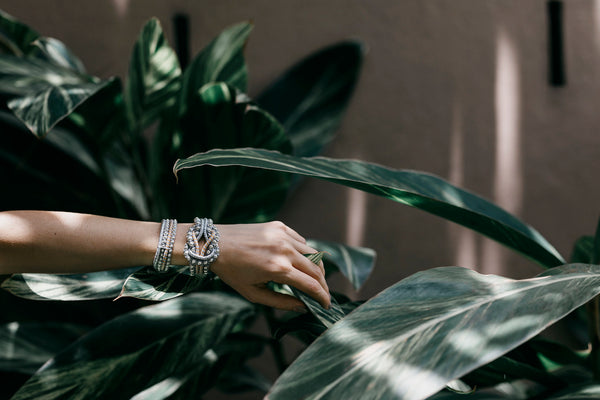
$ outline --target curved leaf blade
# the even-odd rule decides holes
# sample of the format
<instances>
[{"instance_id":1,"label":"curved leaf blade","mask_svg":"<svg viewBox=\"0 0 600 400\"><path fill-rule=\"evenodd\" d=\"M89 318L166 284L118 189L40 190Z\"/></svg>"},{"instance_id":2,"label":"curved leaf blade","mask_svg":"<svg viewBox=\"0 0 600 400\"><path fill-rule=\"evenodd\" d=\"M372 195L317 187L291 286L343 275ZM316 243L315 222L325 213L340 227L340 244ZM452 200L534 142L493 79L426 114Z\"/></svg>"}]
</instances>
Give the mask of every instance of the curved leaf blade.
<instances>
[{"instance_id":1,"label":"curved leaf blade","mask_svg":"<svg viewBox=\"0 0 600 400\"><path fill-rule=\"evenodd\" d=\"M364 51L364 47L360 42L348 41L330 46L310 55L293 66L256 98L256 102L281 122L291 139L295 156L313 156L318 154L333 138L349 102L360 73Z\"/></svg>"},{"instance_id":2,"label":"curved leaf blade","mask_svg":"<svg viewBox=\"0 0 600 400\"><path fill-rule=\"evenodd\" d=\"M271 218L284 202L290 185L289 175L271 171L236 168L189 171L182 175L177 186L173 190L177 195L178 219L193 219L195 215L211 215L214 220L223 223L236 223L258 221L263 221ZM215 148L232 148L250 146L291 152L291 145L281 125L270 115L250 103L247 97L239 94L236 89L222 82L208 84L202 87L194 98L190 112L182 119L179 156ZM189 198L194 198L195 202L190 202Z\"/></svg>"},{"instance_id":3,"label":"curved leaf blade","mask_svg":"<svg viewBox=\"0 0 600 400\"><path fill-rule=\"evenodd\" d=\"M12 322L0 325L0 371L17 371L24 374L32 375L48 360L61 351L87 332L88 328L80 325L66 323L25 321L26 322Z\"/></svg>"},{"instance_id":4,"label":"curved leaf blade","mask_svg":"<svg viewBox=\"0 0 600 400\"><path fill-rule=\"evenodd\" d=\"M54 399L109 398L128 398L172 376L182 376L200 363L207 352L219 343L242 322L252 314L253 308L249 303L233 296L222 294L194 294L139 309L116 318L91 331L48 362L14 395L13 400L19 400L35 398Z\"/></svg>"},{"instance_id":5,"label":"curved leaf blade","mask_svg":"<svg viewBox=\"0 0 600 400\"><path fill-rule=\"evenodd\" d=\"M246 91L247 81L247 70L243 54L243 50L248 37L252 29L252 25L248 23L240 23L226 29L222 32L194 58L183 74L179 102L179 115L183 115L188 111L194 95L206 84L213 82L224 82L244 92Z\"/></svg>"},{"instance_id":6,"label":"curved leaf blade","mask_svg":"<svg viewBox=\"0 0 600 400\"><path fill-rule=\"evenodd\" d=\"M18 96L8 101L8 106L19 119L35 134L39 137L43 136L59 122L71 113L80 105L105 86L109 85L111 81L98 81L65 68L56 66L43 60L30 58L26 59L5 55L0 57L0 91L10 95Z\"/></svg>"},{"instance_id":7,"label":"curved leaf blade","mask_svg":"<svg viewBox=\"0 0 600 400\"><path fill-rule=\"evenodd\" d=\"M85 67L80 59L68 49L64 43L54 38L42 37L32 43L38 50L36 57L44 60L62 68L69 69L77 73L84 74L86 73Z\"/></svg>"},{"instance_id":8,"label":"curved leaf blade","mask_svg":"<svg viewBox=\"0 0 600 400\"><path fill-rule=\"evenodd\" d=\"M44 300L75 301L114 298L119 294L126 278L138 268L130 268L128 269L96 272L81 274L58 275L52 274L17 274L13 275L2 283L1 287L16 296L31 300Z\"/></svg>"},{"instance_id":9,"label":"curved leaf blade","mask_svg":"<svg viewBox=\"0 0 600 400\"><path fill-rule=\"evenodd\" d=\"M131 57L129 69L129 76L124 93L124 97L128 120L131 127L144 128L159 117L162 112L175 104L176 97L179 91L181 71L176 53L169 45L163 33L162 27L157 19L152 18L143 28L135 44Z\"/></svg>"},{"instance_id":10,"label":"curved leaf blade","mask_svg":"<svg viewBox=\"0 0 600 400\"><path fill-rule=\"evenodd\" d=\"M318 338L280 377L268 395L269 399L408 399L413 400L424 399L440 390L449 382L495 359L524 342L600 293L600 265L571 264L552 269L549 275L523 280L514 280L492 275L482 275L470 270L456 267L437 268L417 273L387 289L357 309Z\"/></svg>"},{"instance_id":11,"label":"curved leaf blade","mask_svg":"<svg viewBox=\"0 0 600 400\"><path fill-rule=\"evenodd\" d=\"M562 265L564 261L558 252L534 229L492 203L476 195L459 188L436 176L421 172L405 170L396 170L374 164L356 160L347 160L322 157L296 157L262 149L243 148L245 149L214 150L192 156L175 163L174 172L203 165L224 166L236 165L298 174L318 178L358 189L418 208L460 224L479 232L529 257L547 267Z\"/></svg>"},{"instance_id":12,"label":"curved leaf blade","mask_svg":"<svg viewBox=\"0 0 600 400\"><path fill-rule=\"evenodd\" d=\"M200 289L205 286L206 282L204 279L184 273L189 268L172 266L168 273L161 273L156 271L151 267L147 267L127 277L118 298L125 297L131 297L143 300L156 301L165 301Z\"/></svg>"},{"instance_id":13,"label":"curved leaf blade","mask_svg":"<svg viewBox=\"0 0 600 400\"><path fill-rule=\"evenodd\" d=\"M40 36L39 33L10 15L0 10L0 49L4 49L12 54L19 56L28 54L35 49L30 45Z\"/></svg>"},{"instance_id":14,"label":"curved leaf blade","mask_svg":"<svg viewBox=\"0 0 600 400\"><path fill-rule=\"evenodd\" d=\"M331 263L350 281L355 289L359 290L365 282L372 271L375 264L376 253L373 249L361 247L344 245L339 243L314 239L307 240L308 245L325 253L324 258L325 263Z\"/></svg>"}]
</instances>

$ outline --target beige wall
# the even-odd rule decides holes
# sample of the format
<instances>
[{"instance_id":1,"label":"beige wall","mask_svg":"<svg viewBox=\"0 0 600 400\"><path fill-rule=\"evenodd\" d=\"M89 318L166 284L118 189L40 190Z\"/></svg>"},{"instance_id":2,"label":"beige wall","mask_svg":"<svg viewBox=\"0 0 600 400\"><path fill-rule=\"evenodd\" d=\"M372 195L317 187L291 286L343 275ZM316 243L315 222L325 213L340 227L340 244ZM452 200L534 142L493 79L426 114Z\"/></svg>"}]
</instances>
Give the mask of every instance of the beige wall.
<instances>
[{"instance_id":1,"label":"beige wall","mask_svg":"<svg viewBox=\"0 0 600 400\"><path fill-rule=\"evenodd\" d=\"M363 76L337 139L326 155L345 158L354 157L395 167L424 170L438 174L500 203L539 230L567 257L578 234L592 234L600 211L600 187L597 172L600 162L600 115L598 104L600 89L600 2L593 0L569 0L565 5L565 27L567 86L555 89L547 84L546 0L393 0L199 1L60 1L4 0L2 8L49 36L61 38L81 57L91 73L105 77L125 74L131 47L141 26L150 16L158 16L171 36L171 16L177 12L190 13L194 54L224 27L249 18L256 24L246 51L250 72L250 94L256 94L288 65L320 47L345 38L360 38L369 46ZM285 209L281 218L307 236L366 245L380 253L376 271L360 296L368 296L417 269L454 264L473 267L485 272L500 272L516 277L532 276L539 267L495 246L478 236L430 215L391 202L318 181L307 181Z\"/></svg>"}]
</instances>

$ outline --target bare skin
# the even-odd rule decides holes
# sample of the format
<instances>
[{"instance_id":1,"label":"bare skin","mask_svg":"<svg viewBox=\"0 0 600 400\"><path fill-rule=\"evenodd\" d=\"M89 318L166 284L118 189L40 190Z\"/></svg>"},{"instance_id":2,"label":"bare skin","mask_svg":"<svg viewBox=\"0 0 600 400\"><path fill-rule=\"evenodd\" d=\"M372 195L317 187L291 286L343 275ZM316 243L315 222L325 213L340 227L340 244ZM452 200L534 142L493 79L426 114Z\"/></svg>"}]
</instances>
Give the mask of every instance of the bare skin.
<instances>
[{"instance_id":1,"label":"bare skin","mask_svg":"<svg viewBox=\"0 0 600 400\"><path fill-rule=\"evenodd\" d=\"M106 270L152 264L160 230L160 223L128 220L76 213L40 211L0 211L0 274L33 272L46 273L69 273ZM280 221L258 224L228 225L216 225L220 233L220 256L211 266L212 271L226 283L250 301L286 310L302 310L303 304L293 297L273 292L266 287L266 283L271 281L296 287L314 298L326 308L330 307L330 297L322 265L316 265L302 255L317 252L307 245L304 238ZM183 255L185 235L191 224L179 223L173 254L172 263L178 265L188 264Z\"/></svg>"}]
</instances>

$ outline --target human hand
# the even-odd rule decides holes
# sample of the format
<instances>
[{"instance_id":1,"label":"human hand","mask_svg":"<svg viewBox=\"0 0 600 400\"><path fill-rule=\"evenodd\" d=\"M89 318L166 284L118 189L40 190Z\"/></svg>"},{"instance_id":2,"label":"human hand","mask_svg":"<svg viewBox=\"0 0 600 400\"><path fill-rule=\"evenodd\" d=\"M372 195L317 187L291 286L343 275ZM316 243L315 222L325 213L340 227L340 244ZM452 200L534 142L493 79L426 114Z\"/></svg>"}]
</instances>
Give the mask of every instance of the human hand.
<instances>
[{"instance_id":1,"label":"human hand","mask_svg":"<svg viewBox=\"0 0 600 400\"><path fill-rule=\"evenodd\" d=\"M296 311L306 310L304 304L294 297L272 291L265 285L270 281L295 287L313 298L326 308L330 307L330 297L322 263L316 265L302 254L316 253L316 250L307 245L304 238L281 222L267 222L269 223L230 225L217 225L220 235L219 245L221 253L210 269L222 280L250 301L281 309Z\"/></svg>"}]
</instances>

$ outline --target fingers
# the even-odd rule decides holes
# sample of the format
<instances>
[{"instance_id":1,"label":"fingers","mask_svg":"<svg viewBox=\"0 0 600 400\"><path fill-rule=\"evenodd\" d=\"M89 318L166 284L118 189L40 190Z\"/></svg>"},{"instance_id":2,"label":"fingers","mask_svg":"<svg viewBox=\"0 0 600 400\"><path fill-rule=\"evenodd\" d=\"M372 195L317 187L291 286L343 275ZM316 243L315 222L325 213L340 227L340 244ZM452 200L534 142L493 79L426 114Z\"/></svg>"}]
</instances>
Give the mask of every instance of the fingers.
<instances>
[{"instance_id":1,"label":"fingers","mask_svg":"<svg viewBox=\"0 0 600 400\"><path fill-rule=\"evenodd\" d=\"M284 227L284 231L291 237L302 244L306 244L306 239L299 234L294 230L286 225L282 223Z\"/></svg>"},{"instance_id":2,"label":"fingers","mask_svg":"<svg viewBox=\"0 0 600 400\"><path fill-rule=\"evenodd\" d=\"M305 306L301 301L294 297L280 293L274 292L264 287L255 287L248 291L245 297L249 300L249 301L284 310L299 312L306 312L307 310Z\"/></svg>"},{"instance_id":3,"label":"fingers","mask_svg":"<svg viewBox=\"0 0 600 400\"><path fill-rule=\"evenodd\" d=\"M318 281L322 288L328 293L329 291L328 286L325 279L324 269L321 262L320 265L316 264L310 260L302 254L296 252L296 254L291 261L294 268L308 275L314 279Z\"/></svg>"},{"instance_id":4,"label":"fingers","mask_svg":"<svg viewBox=\"0 0 600 400\"><path fill-rule=\"evenodd\" d=\"M331 301L328 290L324 288L322 284L317 280L296 268L290 268L288 272L281 277L277 282L295 287L297 289L302 291L320 303L322 307L329 309Z\"/></svg>"},{"instance_id":5,"label":"fingers","mask_svg":"<svg viewBox=\"0 0 600 400\"><path fill-rule=\"evenodd\" d=\"M304 243L295 242L294 245L293 243L295 249L302 255L309 254L317 253L318 251ZM324 266L322 261L321 261L317 264L313 264L315 263L310 262L312 265L317 266L320 270L322 275L326 274L325 273Z\"/></svg>"}]
</instances>

